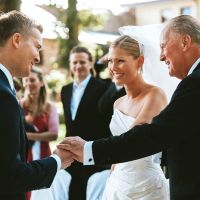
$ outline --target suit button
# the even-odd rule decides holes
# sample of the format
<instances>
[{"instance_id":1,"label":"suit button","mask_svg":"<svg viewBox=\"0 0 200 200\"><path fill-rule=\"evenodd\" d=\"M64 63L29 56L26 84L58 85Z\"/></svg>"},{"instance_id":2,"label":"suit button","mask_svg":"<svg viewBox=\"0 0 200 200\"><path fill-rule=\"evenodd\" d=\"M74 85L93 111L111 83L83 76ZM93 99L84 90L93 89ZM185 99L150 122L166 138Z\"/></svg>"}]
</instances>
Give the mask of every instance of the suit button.
<instances>
[{"instance_id":1,"label":"suit button","mask_svg":"<svg viewBox=\"0 0 200 200\"><path fill-rule=\"evenodd\" d=\"M92 162L93 159L91 158L90 157L88 161L91 162Z\"/></svg>"}]
</instances>

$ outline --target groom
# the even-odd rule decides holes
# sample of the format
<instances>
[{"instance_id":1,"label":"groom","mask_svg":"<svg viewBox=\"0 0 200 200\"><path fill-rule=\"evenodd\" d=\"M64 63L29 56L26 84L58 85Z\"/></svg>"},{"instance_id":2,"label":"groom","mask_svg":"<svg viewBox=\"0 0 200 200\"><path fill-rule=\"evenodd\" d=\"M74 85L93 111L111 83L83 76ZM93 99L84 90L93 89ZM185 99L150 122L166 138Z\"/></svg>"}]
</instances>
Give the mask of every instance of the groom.
<instances>
[{"instance_id":1,"label":"groom","mask_svg":"<svg viewBox=\"0 0 200 200\"><path fill-rule=\"evenodd\" d=\"M119 136L102 139L91 142L87 142L78 137L74 138L67 138L58 147L70 150L76 155L74 158L86 164L102 164L117 163L134 160L154 154L163 150L167 150L170 185L170 200L200 200L200 194L200 128L199 124L200 104L200 24L197 20L190 16L178 16L169 21L162 32L161 41L161 52L160 59L168 65L170 76L174 76L182 80L175 91L169 104L160 114L153 119L151 124L147 124L136 126L127 132Z\"/></svg>"},{"instance_id":2,"label":"groom","mask_svg":"<svg viewBox=\"0 0 200 200\"><path fill-rule=\"evenodd\" d=\"M32 66L33 65L40 60L39 53L42 46L42 39L41 35L42 31L42 27L31 19L19 12L15 11L10 11L12 12L0 15L0 138L0 150L1 154L0 175L0 200L25 200L25 191L50 187L56 173L61 168L65 168L69 166L73 160L71 152L60 150L56 150L52 156L41 160L37 160L26 164L27 152L27 138L24 129L21 111L14 89L14 86L12 77L23 77L28 76Z\"/></svg>"}]
</instances>

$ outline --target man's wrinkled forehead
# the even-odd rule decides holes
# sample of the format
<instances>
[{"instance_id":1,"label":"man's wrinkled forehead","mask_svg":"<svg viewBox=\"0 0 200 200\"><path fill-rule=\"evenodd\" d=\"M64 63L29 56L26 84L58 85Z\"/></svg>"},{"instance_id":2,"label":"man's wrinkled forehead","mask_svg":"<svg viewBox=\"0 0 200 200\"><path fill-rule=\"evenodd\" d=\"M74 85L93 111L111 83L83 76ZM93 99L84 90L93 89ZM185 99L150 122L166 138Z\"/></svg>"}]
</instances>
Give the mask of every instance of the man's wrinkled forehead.
<instances>
[{"instance_id":1,"label":"man's wrinkled forehead","mask_svg":"<svg viewBox=\"0 0 200 200\"><path fill-rule=\"evenodd\" d=\"M160 44L166 44L170 38L173 39L171 38L175 36L175 35L174 31L169 27L165 27L162 31L160 37Z\"/></svg>"}]
</instances>

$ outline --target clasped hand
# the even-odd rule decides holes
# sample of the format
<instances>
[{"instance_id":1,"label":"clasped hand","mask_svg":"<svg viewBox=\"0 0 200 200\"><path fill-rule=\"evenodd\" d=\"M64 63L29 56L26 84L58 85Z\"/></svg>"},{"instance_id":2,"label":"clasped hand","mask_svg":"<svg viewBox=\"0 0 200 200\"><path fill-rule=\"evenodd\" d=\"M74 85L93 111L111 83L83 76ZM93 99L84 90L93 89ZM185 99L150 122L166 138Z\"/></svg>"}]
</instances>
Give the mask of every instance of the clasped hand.
<instances>
[{"instance_id":1,"label":"clasped hand","mask_svg":"<svg viewBox=\"0 0 200 200\"><path fill-rule=\"evenodd\" d=\"M83 158L84 144L87 142L81 138L77 136L75 137L66 137L61 143L57 145L58 150L63 151L63 150L68 151L72 154L72 158L75 160L80 161L78 162L83 162Z\"/></svg>"}]
</instances>

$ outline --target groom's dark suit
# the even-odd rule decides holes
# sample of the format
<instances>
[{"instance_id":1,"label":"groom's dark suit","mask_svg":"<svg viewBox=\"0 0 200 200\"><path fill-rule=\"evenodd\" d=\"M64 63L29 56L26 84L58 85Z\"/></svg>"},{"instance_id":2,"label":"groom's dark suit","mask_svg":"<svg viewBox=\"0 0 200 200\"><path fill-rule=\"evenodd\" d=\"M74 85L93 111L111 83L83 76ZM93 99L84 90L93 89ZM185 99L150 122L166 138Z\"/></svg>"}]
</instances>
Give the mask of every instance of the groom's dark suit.
<instances>
[{"instance_id":1,"label":"groom's dark suit","mask_svg":"<svg viewBox=\"0 0 200 200\"><path fill-rule=\"evenodd\" d=\"M200 64L198 64L194 71L184 79L180 83L174 93L170 103L159 115L154 118L151 124L147 124L135 127L126 133L121 135L121 136L98 140L93 143L93 152L95 164L116 163L138 159L161 151L166 149L167 151L169 172L170 184L170 192L171 200L200 200L200 122L199 118L200 110Z\"/></svg>"},{"instance_id":2,"label":"groom's dark suit","mask_svg":"<svg viewBox=\"0 0 200 200\"><path fill-rule=\"evenodd\" d=\"M26 152L27 148L26 143L26 137L24 129L23 124L21 113L21 109L15 96L10 86L7 78L4 73L0 69L0 138L0 150L1 154L0 159L1 159L0 170L0 200L25 200L25 192L28 191L41 188L50 187L57 170L57 166L56 162L54 158L48 158L38 161L34 161L30 163L26 163Z\"/></svg>"}]
</instances>

